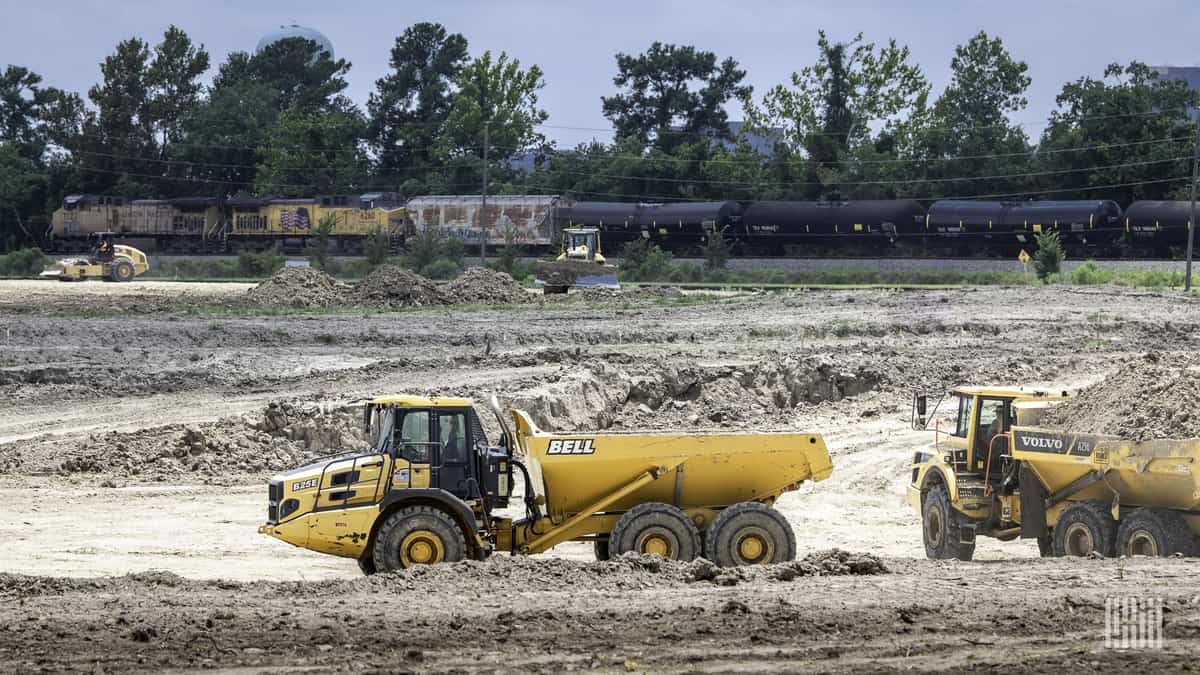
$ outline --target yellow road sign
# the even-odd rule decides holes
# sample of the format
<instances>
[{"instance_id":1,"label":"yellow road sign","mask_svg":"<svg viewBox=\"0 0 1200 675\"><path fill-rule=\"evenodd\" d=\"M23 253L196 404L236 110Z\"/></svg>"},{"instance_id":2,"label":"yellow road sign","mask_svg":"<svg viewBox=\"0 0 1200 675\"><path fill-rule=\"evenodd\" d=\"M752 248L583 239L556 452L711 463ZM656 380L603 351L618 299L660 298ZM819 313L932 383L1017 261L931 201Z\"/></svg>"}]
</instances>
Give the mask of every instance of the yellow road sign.
<instances>
[{"instance_id":1,"label":"yellow road sign","mask_svg":"<svg viewBox=\"0 0 1200 675\"><path fill-rule=\"evenodd\" d=\"M1027 264L1031 261L1031 256L1022 248L1018 256L1019 261L1023 264Z\"/></svg>"}]
</instances>

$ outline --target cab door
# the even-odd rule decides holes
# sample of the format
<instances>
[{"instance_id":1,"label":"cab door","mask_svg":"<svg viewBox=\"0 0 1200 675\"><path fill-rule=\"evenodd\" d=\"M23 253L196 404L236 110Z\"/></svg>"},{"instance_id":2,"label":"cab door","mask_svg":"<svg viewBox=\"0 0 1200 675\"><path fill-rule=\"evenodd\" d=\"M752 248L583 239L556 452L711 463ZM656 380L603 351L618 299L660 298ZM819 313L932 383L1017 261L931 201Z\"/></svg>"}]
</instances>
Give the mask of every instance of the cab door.
<instances>
[{"instance_id":1,"label":"cab door","mask_svg":"<svg viewBox=\"0 0 1200 675\"><path fill-rule=\"evenodd\" d=\"M438 486L464 500L479 496L478 486L472 482L473 475L472 464L472 442L466 409L443 409L436 412L436 423L438 451L435 470L435 481Z\"/></svg>"},{"instance_id":2,"label":"cab door","mask_svg":"<svg viewBox=\"0 0 1200 675\"><path fill-rule=\"evenodd\" d=\"M1008 438L1000 436L1009 430L1011 423L1011 398L979 396L973 416L972 433L970 442L972 450L972 470L981 473L987 473L990 465L992 476L997 476L1002 456L1008 453Z\"/></svg>"}]
</instances>

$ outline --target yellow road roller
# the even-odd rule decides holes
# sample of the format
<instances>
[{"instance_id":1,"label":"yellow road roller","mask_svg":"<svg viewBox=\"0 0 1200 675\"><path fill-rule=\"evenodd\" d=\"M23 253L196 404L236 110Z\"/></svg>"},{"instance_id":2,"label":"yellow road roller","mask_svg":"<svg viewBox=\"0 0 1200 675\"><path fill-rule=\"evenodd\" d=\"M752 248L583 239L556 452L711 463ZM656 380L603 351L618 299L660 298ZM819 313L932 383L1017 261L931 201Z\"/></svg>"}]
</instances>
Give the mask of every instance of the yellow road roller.
<instances>
[{"instance_id":1,"label":"yellow road roller","mask_svg":"<svg viewBox=\"0 0 1200 675\"><path fill-rule=\"evenodd\" d=\"M550 433L540 430L525 411L510 410L511 426L493 399L491 407L501 433L496 445L487 437L474 403L462 398L388 396L366 402L363 421L371 449L360 455L336 457L277 475L268 482L268 519L259 532L319 552L356 559L364 573L485 557L493 553L537 554L569 540L591 542L600 560L632 551L686 561L702 555L723 566L772 563L795 559L796 546L793 528L773 506L779 496L808 480L819 481L830 476L833 464L821 435L810 433L640 433L606 432ZM524 514L503 515L519 486Z\"/></svg>"},{"instance_id":2,"label":"yellow road roller","mask_svg":"<svg viewBox=\"0 0 1200 675\"><path fill-rule=\"evenodd\" d=\"M1067 392L1021 388L961 387L951 390L949 398L953 420L946 428L936 425L934 444L914 454L907 502L922 518L924 544L928 558L971 560L978 534L1005 540L1021 538L1037 540L1042 556L1159 556L1200 555L1200 439L1134 441L1091 432L1038 427L1045 410L1068 397ZM928 427L927 398L916 396L913 409L914 428Z\"/></svg>"},{"instance_id":3,"label":"yellow road roller","mask_svg":"<svg viewBox=\"0 0 1200 675\"><path fill-rule=\"evenodd\" d=\"M144 252L131 246L116 244L112 232L103 232L94 234L94 243L87 258L71 258L59 260L40 274L41 277L57 279L63 281L81 281L89 279L101 279L107 281L128 282L143 274L149 270L149 262Z\"/></svg>"}]
</instances>

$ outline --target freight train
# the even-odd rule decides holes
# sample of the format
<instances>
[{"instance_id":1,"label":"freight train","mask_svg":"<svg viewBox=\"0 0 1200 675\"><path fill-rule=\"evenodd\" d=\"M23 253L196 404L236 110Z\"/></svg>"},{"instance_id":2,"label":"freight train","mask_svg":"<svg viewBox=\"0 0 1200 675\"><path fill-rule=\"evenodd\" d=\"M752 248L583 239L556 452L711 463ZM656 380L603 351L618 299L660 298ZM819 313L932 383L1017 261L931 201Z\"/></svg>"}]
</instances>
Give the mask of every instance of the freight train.
<instances>
[{"instance_id":1,"label":"freight train","mask_svg":"<svg viewBox=\"0 0 1200 675\"><path fill-rule=\"evenodd\" d=\"M739 255L891 255L899 253L968 256L1008 256L1035 248L1038 233L1058 232L1070 255L1162 257L1175 256L1187 242L1189 202L1137 201L1124 210L1112 200L1040 201L938 200L926 206L913 200L818 202L783 201L644 203L575 201L566 197L533 195L488 197L485 218L480 196L424 196L407 200L389 192L293 199L222 198L194 197L166 200L125 200L117 196L71 195L55 213L46 237L51 251L69 251L85 249L90 233L107 230L148 250L171 252L227 252L276 248L291 252L301 250L322 221L332 224L330 238L337 253L359 254L369 236L382 232L398 248L409 237L433 226L463 239L469 247L477 247L485 235L489 249L512 243L533 255L547 252L558 246L558 232L565 226L599 227L610 251L634 239L647 239L678 253L695 253L713 235L725 236Z\"/></svg>"}]
</instances>

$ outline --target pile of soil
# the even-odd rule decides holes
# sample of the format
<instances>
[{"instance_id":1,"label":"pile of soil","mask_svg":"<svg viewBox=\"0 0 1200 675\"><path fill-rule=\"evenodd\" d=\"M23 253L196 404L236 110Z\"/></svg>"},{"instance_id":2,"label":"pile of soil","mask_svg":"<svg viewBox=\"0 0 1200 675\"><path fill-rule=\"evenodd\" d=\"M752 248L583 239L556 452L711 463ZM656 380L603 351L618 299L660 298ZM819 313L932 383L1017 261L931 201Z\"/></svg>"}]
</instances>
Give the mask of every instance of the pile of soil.
<instances>
[{"instance_id":1,"label":"pile of soil","mask_svg":"<svg viewBox=\"0 0 1200 675\"><path fill-rule=\"evenodd\" d=\"M137 477L143 480L168 480L187 474L228 477L243 481L247 475L263 475L301 466L320 456L363 449L365 443L361 430L361 417L357 408L327 409L318 404L295 402L270 403L260 414L228 418L202 425L171 425L128 432L110 432L90 438L68 453L57 469L64 473L96 473L120 477Z\"/></svg>"},{"instance_id":2,"label":"pile of soil","mask_svg":"<svg viewBox=\"0 0 1200 675\"><path fill-rule=\"evenodd\" d=\"M447 304L441 291L436 283L420 275L393 265L384 265L371 272L353 287L352 298L355 303L367 306L392 307L415 307Z\"/></svg>"},{"instance_id":3,"label":"pile of soil","mask_svg":"<svg viewBox=\"0 0 1200 675\"><path fill-rule=\"evenodd\" d=\"M1083 390L1075 397L1048 410L1040 423L1045 426L1066 428L1072 431L1112 435L1132 440L1200 438L1200 359L1184 359L1163 357L1150 352L1142 358L1123 366L1104 380Z\"/></svg>"},{"instance_id":4,"label":"pile of soil","mask_svg":"<svg viewBox=\"0 0 1200 675\"><path fill-rule=\"evenodd\" d=\"M285 267L257 286L248 291L247 295L251 303L262 306L308 308L337 306L345 303L348 295L349 287L321 271L306 267Z\"/></svg>"},{"instance_id":5,"label":"pile of soil","mask_svg":"<svg viewBox=\"0 0 1200 675\"><path fill-rule=\"evenodd\" d=\"M650 364L635 360L629 363L601 362L586 368L568 367L553 381L523 391L507 399L512 406L526 410L540 427L556 431L615 428L646 429L711 428L727 429L756 428L791 428L796 424L795 408L837 400L873 391L883 379L880 374L859 364L842 364L826 356L783 357L745 366L701 366L691 361L680 364Z\"/></svg>"},{"instance_id":6,"label":"pile of soil","mask_svg":"<svg viewBox=\"0 0 1200 675\"><path fill-rule=\"evenodd\" d=\"M506 273L482 267L474 267L466 271L442 287L443 297L452 304L469 304L473 303L492 304L514 304L528 302L532 297L522 286Z\"/></svg>"}]
</instances>

